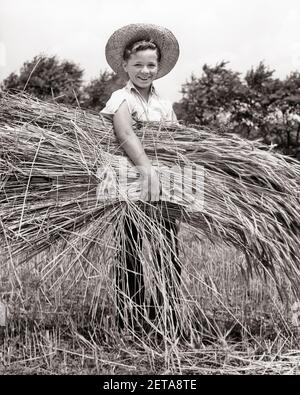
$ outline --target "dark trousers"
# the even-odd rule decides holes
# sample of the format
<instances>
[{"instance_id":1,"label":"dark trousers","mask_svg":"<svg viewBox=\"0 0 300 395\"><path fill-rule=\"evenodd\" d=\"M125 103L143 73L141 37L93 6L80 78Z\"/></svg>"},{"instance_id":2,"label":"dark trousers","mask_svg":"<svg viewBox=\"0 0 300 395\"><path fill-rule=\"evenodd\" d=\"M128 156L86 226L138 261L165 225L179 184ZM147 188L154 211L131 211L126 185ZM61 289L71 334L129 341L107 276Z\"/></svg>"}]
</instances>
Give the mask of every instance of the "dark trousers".
<instances>
[{"instance_id":1,"label":"dark trousers","mask_svg":"<svg viewBox=\"0 0 300 395\"><path fill-rule=\"evenodd\" d=\"M159 312L164 303L163 292L156 286L156 297L151 299L148 309L145 308L145 288L142 264L138 251L142 249L143 238L138 232L136 225L128 216L124 221L125 245L120 246L120 254L123 254L123 259L125 264L118 266L116 270L117 302L118 312L117 317L119 329L124 328L126 320L130 327L134 328L143 324L143 317L148 316L150 320L154 320L159 317ZM160 273L165 273L166 291L171 307L174 303L174 298L178 298L178 287L180 283L181 269L178 259L177 227L175 220L160 217L156 219L163 228L164 235L171 248L171 262L164 262L159 251L156 251L156 265L155 269ZM128 301L132 301L132 308L129 314L128 310ZM151 234L147 235L151 244ZM127 320L125 317L127 311ZM173 270L170 266L173 265Z\"/></svg>"}]
</instances>

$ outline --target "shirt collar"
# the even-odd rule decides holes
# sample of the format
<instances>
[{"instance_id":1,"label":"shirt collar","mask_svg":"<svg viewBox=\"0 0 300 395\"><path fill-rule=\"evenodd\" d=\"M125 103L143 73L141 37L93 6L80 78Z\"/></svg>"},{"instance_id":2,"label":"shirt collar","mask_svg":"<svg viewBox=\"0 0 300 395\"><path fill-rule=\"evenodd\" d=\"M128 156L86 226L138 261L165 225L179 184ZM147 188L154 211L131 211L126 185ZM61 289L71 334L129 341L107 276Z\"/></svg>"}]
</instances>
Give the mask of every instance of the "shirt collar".
<instances>
[{"instance_id":1,"label":"shirt collar","mask_svg":"<svg viewBox=\"0 0 300 395\"><path fill-rule=\"evenodd\" d=\"M136 87L134 85L130 79L127 83L125 88L130 92L133 90L134 91L138 93L139 95L140 93ZM152 83L151 88L150 92L151 94L152 95L157 95L157 93L156 89Z\"/></svg>"}]
</instances>

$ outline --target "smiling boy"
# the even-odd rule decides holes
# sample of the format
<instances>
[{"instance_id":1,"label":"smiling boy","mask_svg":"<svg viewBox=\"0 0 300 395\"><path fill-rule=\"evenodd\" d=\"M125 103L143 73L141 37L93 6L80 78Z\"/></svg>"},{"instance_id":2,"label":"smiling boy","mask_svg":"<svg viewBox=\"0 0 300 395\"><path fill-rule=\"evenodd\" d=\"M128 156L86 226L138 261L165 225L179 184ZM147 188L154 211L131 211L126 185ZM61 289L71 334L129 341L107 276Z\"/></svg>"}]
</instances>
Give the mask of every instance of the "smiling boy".
<instances>
[{"instance_id":1,"label":"smiling boy","mask_svg":"<svg viewBox=\"0 0 300 395\"><path fill-rule=\"evenodd\" d=\"M160 200L160 183L158 175L146 153L140 140L134 131L133 126L135 121L149 122L154 121L158 122L175 123L177 120L170 101L162 98L153 85L153 81L169 73L176 63L179 55L179 47L175 36L166 28L148 24L134 24L125 26L113 33L106 46L106 58L109 64L116 73L128 79L128 84L124 88L114 92L101 113L112 120L116 137L129 158L138 169L141 176L141 187L140 200L155 202ZM125 254L126 268L119 267L116 272L119 322L119 327L124 327L126 294L135 306L130 326L135 327L144 317L144 304L145 294L142 264L139 254L143 241L133 220L127 215L124 222L125 245L120 245L121 256L125 246ZM161 216L155 220L164 228L165 236L171 247L171 260L174 266L176 275L179 280L181 270L178 261L177 230L176 221ZM157 290L156 307L152 298L149 314L150 318L156 318L156 311L163 303L163 297L159 289ZM161 255L157 253L157 266L162 268ZM170 285L169 289L173 288L171 279L169 280ZM167 272L171 278L170 269L166 268Z\"/></svg>"}]
</instances>

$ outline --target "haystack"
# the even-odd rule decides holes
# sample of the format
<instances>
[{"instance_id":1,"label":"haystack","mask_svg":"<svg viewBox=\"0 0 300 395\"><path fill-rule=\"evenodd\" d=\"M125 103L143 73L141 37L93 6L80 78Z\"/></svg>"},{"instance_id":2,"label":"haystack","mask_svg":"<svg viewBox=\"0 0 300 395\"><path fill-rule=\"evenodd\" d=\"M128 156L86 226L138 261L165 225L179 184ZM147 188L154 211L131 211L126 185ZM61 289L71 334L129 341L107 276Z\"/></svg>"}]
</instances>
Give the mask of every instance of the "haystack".
<instances>
[{"instance_id":1,"label":"haystack","mask_svg":"<svg viewBox=\"0 0 300 395\"><path fill-rule=\"evenodd\" d=\"M72 253L72 258L63 265L64 271L57 282L67 278L69 272L78 264L77 281L81 278L101 273L103 262L113 262L119 244L114 241L118 237L122 237L122 222L127 214L134 220L140 232L152 235L153 248L160 248L167 257L170 252L162 231L151 219L160 212L160 204L142 203L138 201L138 177L115 137L111 123L97 114L42 101L23 95L6 95L2 96L0 105L1 239L10 262L25 261L56 245L56 256L42 268L45 278L57 270L66 255ZM173 204L168 214L177 217L179 222L184 222L189 230L216 243L225 242L243 251L247 258L248 269L273 278L276 282L278 273L287 275L295 294L299 297L300 261L299 255L300 203L300 162L281 154L257 141L248 141L234 134L189 126L148 123L134 125L135 131L142 142L147 154L164 178L168 172L173 183L165 186L164 200ZM122 187L126 193L114 195L109 199L100 200L97 191L103 166L115 172L129 171L131 181ZM147 252L142 252L146 267L155 254L149 254L150 245ZM184 178L178 169L193 168L193 175ZM195 191L194 177L202 182L195 185L202 190ZM186 186L184 195L180 188L182 184ZM134 194L129 198L128 189Z\"/></svg>"}]
</instances>

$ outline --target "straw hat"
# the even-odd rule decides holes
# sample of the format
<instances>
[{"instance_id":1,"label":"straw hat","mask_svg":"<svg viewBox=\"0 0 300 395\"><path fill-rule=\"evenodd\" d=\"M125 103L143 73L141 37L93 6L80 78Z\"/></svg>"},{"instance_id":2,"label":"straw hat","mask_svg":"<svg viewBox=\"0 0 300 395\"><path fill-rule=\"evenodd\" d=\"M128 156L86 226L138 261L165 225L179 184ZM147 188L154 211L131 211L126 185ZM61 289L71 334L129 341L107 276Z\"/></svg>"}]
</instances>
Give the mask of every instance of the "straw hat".
<instances>
[{"instance_id":1,"label":"straw hat","mask_svg":"<svg viewBox=\"0 0 300 395\"><path fill-rule=\"evenodd\" d=\"M156 78L160 78L169 73L176 63L179 56L179 46L177 40L171 31L163 27L151 24L144 24L141 23L137 24L132 24L124 26L113 33L106 44L105 53L107 61L111 68L118 74L126 78L127 75L122 66L125 48L129 45L141 40L152 40L158 47L161 54L160 67Z\"/></svg>"}]
</instances>

